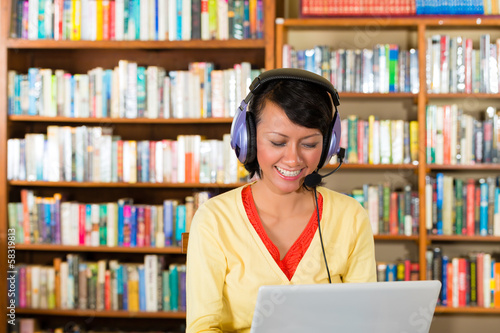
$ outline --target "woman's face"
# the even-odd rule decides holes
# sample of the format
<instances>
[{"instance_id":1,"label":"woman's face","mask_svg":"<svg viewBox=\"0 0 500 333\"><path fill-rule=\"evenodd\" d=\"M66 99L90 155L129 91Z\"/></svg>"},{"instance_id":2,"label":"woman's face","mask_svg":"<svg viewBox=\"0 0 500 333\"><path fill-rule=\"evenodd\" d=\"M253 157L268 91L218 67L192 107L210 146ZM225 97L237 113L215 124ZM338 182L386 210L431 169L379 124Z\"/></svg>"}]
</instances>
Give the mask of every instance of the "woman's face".
<instances>
[{"instance_id":1,"label":"woman's face","mask_svg":"<svg viewBox=\"0 0 500 333\"><path fill-rule=\"evenodd\" d=\"M257 157L262 173L262 181L273 191L277 193L288 193L296 191L300 188L305 177L316 169L320 161L322 150L323 135L319 129L314 129L308 128L292 123L286 115L283 109L273 103L268 101L262 111L260 121L257 126L256 130L257 142Z\"/></svg>"}]
</instances>

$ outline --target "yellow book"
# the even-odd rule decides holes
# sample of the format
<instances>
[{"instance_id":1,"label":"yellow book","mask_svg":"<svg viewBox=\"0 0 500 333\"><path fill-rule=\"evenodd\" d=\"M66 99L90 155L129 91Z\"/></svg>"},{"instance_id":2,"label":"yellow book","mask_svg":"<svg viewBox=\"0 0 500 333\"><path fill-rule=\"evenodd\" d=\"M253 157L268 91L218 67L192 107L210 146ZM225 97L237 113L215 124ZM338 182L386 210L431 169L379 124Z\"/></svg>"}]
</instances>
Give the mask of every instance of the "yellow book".
<instances>
[{"instance_id":1,"label":"yellow book","mask_svg":"<svg viewBox=\"0 0 500 333\"><path fill-rule=\"evenodd\" d=\"M418 161L418 152L419 148L418 141L418 132L419 130L418 121L410 121L410 152L411 160L412 162L417 161Z\"/></svg>"},{"instance_id":2,"label":"yellow book","mask_svg":"<svg viewBox=\"0 0 500 333\"><path fill-rule=\"evenodd\" d=\"M72 28L70 34L70 40L79 41L81 38L81 1L79 0L72 0Z\"/></svg>"},{"instance_id":3,"label":"yellow book","mask_svg":"<svg viewBox=\"0 0 500 333\"><path fill-rule=\"evenodd\" d=\"M139 278L138 267L134 265L127 265L128 279L128 311L139 311Z\"/></svg>"},{"instance_id":4,"label":"yellow book","mask_svg":"<svg viewBox=\"0 0 500 333\"><path fill-rule=\"evenodd\" d=\"M96 40L103 40L103 8L102 1L96 1Z\"/></svg>"}]
</instances>

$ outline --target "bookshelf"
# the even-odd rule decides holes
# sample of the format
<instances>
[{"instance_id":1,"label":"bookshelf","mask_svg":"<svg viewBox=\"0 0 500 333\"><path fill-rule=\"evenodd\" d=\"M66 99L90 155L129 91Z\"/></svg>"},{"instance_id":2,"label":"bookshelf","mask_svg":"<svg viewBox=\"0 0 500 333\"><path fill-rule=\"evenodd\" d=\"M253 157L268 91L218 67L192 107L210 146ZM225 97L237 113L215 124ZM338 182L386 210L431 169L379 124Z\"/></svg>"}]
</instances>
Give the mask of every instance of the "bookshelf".
<instances>
[{"instance_id":1,"label":"bookshelf","mask_svg":"<svg viewBox=\"0 0 500 333\"><path fill-rule=\"evenodd\" d=\"M290 45L296 50L312 49L318 45L328 45L332 51L341 48L361 49L374 47L378 43L395 43L400 45L400 50L417 49L419 68L418 78L420 85L419 93L379 93L339 92L341 100L340 111L343 119L352 114L361 114L366 117L370 114L377 114L381 117L406 117L419 122L418 140L419 144L418 164L389 165L343 164L342 176L331 176L327 183L330 188L346 192L367 182L385 181L394 173L398 173L417 189L420 202L419 234L408 237L397 235L375 235L377 258L380 253L385 257L401 253L408 253L418 260L420 267L420 279L426 279L426 252L429 247L440 246L445 250L449 247L454 256L464 256L470 251L488 251L497 254L500 250L498 236L433 235L426 233L425 218L426 214L425 199L426 176L441 172L455 176L473 177L478 178L490 175L498 176L499 164L452 165L427 163L425 146L426 138L426 109L429 104L472 102L478 110L485 110L485 105L492 105L498 107L499 94L481 93L427 93L426 76L426 48L427 38L434 34L447 34L472 38L476 49L479 45L479 35L483 33L492 33L491 41L498 37L498 28L500 21L498 17L471 16L457 17L435 17L346 17L324 18L277 18L276 23L276 67L283 67L283 45ZM458 307L438 306L436 310L436 332L441 331L466 332L472 327L488 328L498 327L498 316L500 308ZM361 111L368 105L369 112Z\"/></svg>"},{"instance_id":2,"label":"bookshelf","mask_svg":"<svg viewBox=\"0 0 500 333\"><path fill-rule=\"evenodd\" d=\"M56 192L65 193L78 202L100 202L113 201L123 197L135 198L139 203L158 204L164 199L183 199L197 190L219 193L241 185L241 183L218 184L206 183L135 183L12 181L7 181L7 139L24 137L24 133L47 133L47 126L101 126L113 128L113 133L131 140L152 140L171 139L182 134L188 135L201 134L210 139L220 139L224 133L229 133L232 118L175 119L80 118L8 115L7 104L7 71L12 69L25 74L31 67L62 69L71 74L84 73L96 67L114 68L122 58L146 67L151 65L163 67L168 72L174 70L187 70L189 63L200 61L213 62L217 69L225 69L243 61L249 62L253 68L271 69L275 67L274 42L276 2L272 0L263 0L263 39L228 40L124 41L89 41L13 39L9 37L11 5L11 0L1 1L0 11L0 145L3 156L0 160L0 188L0 267L7 267L7 231L8 227L7 204L19 200L20 190L31 189L41 196L49 196ZM185 319L185 312L106 311L16 308L16 318L31 317L39 319L43 328L64 327L73 322L91 328L128 329L140 331L157 330L160 324L163 330L178 331ZM86 246L39 244L17 244L16 249L16 263L35 263L51 265L53 258L62 257L69 253L84 255L88 260L115 259L126 262L141 262L146 254L155 254L164 258L166 263L181 263L186 261L181 245L160 248L154 247ZM7 289L7 273L4 268L0 274L0 288ZM7 317L7 297L0 297L1 315ZM5 323L0 326L0 332L6 332L10 326Z\"/></svg>"}]
</instances>

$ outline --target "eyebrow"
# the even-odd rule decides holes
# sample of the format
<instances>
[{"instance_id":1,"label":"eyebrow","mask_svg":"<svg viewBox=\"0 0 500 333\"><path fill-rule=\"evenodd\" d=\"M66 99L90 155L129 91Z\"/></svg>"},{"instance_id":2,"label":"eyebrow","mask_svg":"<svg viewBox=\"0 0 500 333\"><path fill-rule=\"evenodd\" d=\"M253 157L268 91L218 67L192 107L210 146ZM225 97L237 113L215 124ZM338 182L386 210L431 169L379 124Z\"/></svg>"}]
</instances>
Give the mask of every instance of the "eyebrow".
<instances>
[{"instance_id":1,"label":"eyebrow","mask_svg":"<svg viewBox=\"0 0 500 333\"><path fill-rule=\"evenodd\" d=\"M283 134L278 132L268 132L268 134L275 134L281 136L285 138L289 138L289 136ZM312 134L301 138L299 139L307 139L315 136L319 136L322 134L318 133L314 133L316 134Z\"/></svg>"}]
</instances>

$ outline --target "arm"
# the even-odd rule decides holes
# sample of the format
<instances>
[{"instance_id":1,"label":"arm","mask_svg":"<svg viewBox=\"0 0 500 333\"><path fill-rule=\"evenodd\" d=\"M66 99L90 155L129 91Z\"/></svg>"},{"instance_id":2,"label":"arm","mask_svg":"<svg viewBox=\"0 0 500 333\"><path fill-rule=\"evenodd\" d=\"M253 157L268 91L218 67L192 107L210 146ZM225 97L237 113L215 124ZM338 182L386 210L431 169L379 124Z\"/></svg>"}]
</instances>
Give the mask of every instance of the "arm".
<instances>
[{"instance_id":1,"label":"arm","mask_svg":"<svg viewBox=\"0 0 500 333\"><path fill-rule=\"evenodd\" d=\"M187 333L202 332L222 332L221 326L223 302L222 297L226 268L226 258L220 246L219 234L215 222L217 218L206 206L201 206L194 216L190 232L187 255L187 274L186 278L187 290Z\"/></svg>"},{"instance_id":2,"label":"arm","mask_svg":"<svg viewBox=\"0 0 500 333\"><path fill-rule=\"evenodd\" d=\"M360 205L359 207L354 215L352 243L351 244L351 249L347 261L346 270L343 278L343 282L377 282L374 244L374 240L368 216L365 210Z\"/></svg>"}]
</instances>

